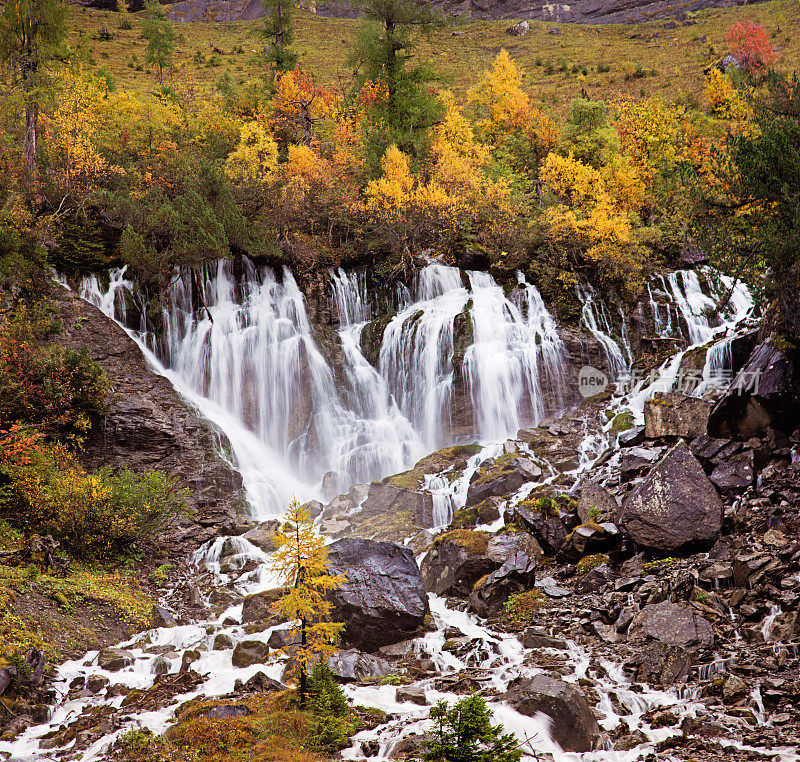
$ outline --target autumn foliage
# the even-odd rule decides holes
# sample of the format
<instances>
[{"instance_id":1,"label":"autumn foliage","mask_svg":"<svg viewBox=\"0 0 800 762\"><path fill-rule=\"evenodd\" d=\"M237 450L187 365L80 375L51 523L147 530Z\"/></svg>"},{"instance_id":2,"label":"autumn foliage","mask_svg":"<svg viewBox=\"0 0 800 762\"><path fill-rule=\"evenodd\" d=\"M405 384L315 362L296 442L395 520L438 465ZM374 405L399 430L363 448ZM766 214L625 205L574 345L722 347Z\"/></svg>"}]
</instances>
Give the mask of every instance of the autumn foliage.
<instances>
[{"instance_id":1,"label":"autumn foliage","mask_svg":"<svg viewBox=\"0 0 800 762\"><path fill-rule=\"evenodd\" d=\"M769 40L767 33L763 25L748 20L735 23L731 26L726 34L726 41L732 54L736 59L740 68L752 74L759 76L778 61L778 56Z\"/></svg>"}]
</instances>

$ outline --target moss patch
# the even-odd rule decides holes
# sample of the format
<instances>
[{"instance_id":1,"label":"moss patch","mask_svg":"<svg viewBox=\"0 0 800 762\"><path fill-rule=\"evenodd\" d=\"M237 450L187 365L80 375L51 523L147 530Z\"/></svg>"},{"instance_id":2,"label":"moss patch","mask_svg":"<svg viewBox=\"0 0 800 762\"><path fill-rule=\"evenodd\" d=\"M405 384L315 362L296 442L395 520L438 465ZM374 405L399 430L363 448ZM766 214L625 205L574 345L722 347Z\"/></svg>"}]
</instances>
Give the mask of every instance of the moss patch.
<instances>
[{"instance_id":1,"label":"moss patch","mask_svg":"<svg viewBox=\"0 0 800 762\"><path fill-rule=\"evenodd\" d=\"M604 554L593 554L595 555L586 556L579 561L576 567L577 574L580 576L584 576L593 569L603 564L608 563L609 557Z\"/></svg>"},{"instance_id":2,"label":"moss patch","mask_svg":"<svg viewBox=\"0 0 800 762\"><path fill-rule=\"evenodd\" d=\"M482 555L486 553L488 546L488 534L485 532L481 532L464 529L458 529L446 533L436 538L433 543L434 547L438 546L446 542L450 542L457 545L465 550L472 555Z\"/></svg>"}]
</instances>

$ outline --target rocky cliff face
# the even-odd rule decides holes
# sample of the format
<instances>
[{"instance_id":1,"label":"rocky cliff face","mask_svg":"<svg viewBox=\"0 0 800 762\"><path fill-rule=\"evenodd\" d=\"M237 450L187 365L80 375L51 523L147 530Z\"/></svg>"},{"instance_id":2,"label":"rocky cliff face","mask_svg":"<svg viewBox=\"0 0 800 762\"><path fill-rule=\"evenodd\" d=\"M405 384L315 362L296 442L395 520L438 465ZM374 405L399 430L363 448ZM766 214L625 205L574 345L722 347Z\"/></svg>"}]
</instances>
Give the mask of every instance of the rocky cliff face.
<instances>
[{"instance_id":1,"label":"rocky cliff face","mask_svg":"<svg viewBox=\"0 0 800 762\"><path fill-rule=\"evenodd\" d=\"M66 345L76 348L87 347L92 358L104 368L111 385L108 401L108 413L91 433L84 456L85 465L93 469L106 466L114 468L128 467L136 471L159 469L176 478L180 485L190 488L189 504L190 517L174 528L171 535L165 539L169 544L195 547L221 533L230 533L234 530L237 507L240 511L244 497L241 478L217 453L214 434L199 416L182 399L167 380L153 372L139 348L124 330L74 293L59 288L56 298L64 329L60 340Z\"/></svg>"}]
</instances>

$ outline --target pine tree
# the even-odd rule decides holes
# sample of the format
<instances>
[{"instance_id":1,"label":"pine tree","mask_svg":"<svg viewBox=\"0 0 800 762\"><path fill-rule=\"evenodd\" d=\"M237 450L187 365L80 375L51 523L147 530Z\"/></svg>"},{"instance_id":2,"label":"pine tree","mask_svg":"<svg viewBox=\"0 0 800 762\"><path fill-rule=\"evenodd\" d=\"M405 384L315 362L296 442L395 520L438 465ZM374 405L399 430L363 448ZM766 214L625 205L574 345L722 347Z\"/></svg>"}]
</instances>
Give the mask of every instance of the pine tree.
<instances>
[{"instance_id":1,"label":"pine tree","mask_svg":"<svg viewBox=\"0 0 800 762\"><path fill-rule=\"evenodd\" d=\"M284 593L275 604L277 610L294 622L291 643L285 650L291 654L293 665L297 672L301 706L305 706L308 693L308 671L317 660L325 658L335 651L335 641L344 624L327 621L331 611L331 605L325 594L347 582L345 575L329 575L327 568L327 551L323 539L314 527L311 519L297 500L293 500L288 509L284 523L273 537L278 547L273 556L273 568L283 583Z\"/></svg>"},{"instance_id":2,"label":"pine tree","mask_svg":"<svg viewBox=\"0 0 800 762\"><path fill-rule=\"evenodd\" d=\"M295 4L293 0L262 0L262 5L266 14L264 25L262 31L264 38L270 41L266 53L267 60L272 62L276 73L286 72L295 68L298 56L288 49L294 38L293 16Z\"/></svg>"},{"instance_id":3,"label":"pine tree","mask_svg":"<svg viewBox=\"0 0 800 762\"><path fill-rule=\"evenodd\" d=\"M163 87L163 69L171 65L175 46L176 32L167 11L158 0L145 0L145 16L142 28L142 35L147 42L146 51L146 60L148 64L154 64L158 66L160 83Z\"/></svg>"},{"instance_id":4,"label":"pine tree","mask_svg":"<svg viewBox=\"0 0 800 762\"><path fill-rule=\"evenodd\" d=\"M47 71L53 64L63 58L62 46L66 35L66 8L57 0L6 0L0 11L0 65L7 73L11 91L21 91L24 102L26 121L24 143L25 167L31 177L35 179L37 172L37 142L40 100L43 92L51 81Z\"/></svg>"},{"instance_id":5,"label":"pine tree","mask_svg":"<svg viewBox=\"0 0 800 762\"><path fill-rule=\"evenodd\" d=\"M383 97L376 98L372 110L372 130L367 136L373 162L376 166L386 148L393 144L412 156L421 153L420 144L429 129L438 119L441 113L441 106L425 85L433 79L432 71L423 64L409 66L415 55L417 37L421 34L428 34L440 21L425 0L364 0L362 8L366 20L347 61L357 69L361 83L371 82L380 85Z\"/></svg>"},{"instance_id":6,"label":"pine tree","mask_svg":"<svg viewBox=\"0 0 800 762\"><path fill-rule=\"evenodd\" d=\"M128 0L117 0L117 10L119 18L119 29L124 30L129 30L133 27L130 18L130 5Z\"/></svg>"},{"instance_id":7,"label":"pine tree","mask_svg":"<svg viewBox=\"0 0 800 762\"><path fill-rule=\"evenodd\" d=\"M516 740L512 734L503 732L503 726L491 724L492 714L485 702L479 695L475 694L458 701L451 710L445 702L440 702L431 710L430 715L436 723L432 736L427 743L427 748L423 758L427 762L519 762L522 753Z\"/></svg>"}]
</instances>

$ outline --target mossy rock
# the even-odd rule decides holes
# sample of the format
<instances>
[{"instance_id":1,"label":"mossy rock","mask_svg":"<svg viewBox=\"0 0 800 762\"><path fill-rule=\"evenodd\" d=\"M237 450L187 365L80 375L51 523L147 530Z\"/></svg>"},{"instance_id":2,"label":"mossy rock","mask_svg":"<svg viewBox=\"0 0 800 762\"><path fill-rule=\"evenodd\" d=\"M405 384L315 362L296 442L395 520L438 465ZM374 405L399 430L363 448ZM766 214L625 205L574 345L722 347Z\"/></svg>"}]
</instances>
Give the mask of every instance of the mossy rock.
<instances>
[{"instance_id":1,"label":"mossy rock","mask_svg":"<svg viewBox=\"0 0 800 762\"><path fill-rule=\"evenodd\" d=\"M457 529L441 535L435 539L433 545L438 546L446 542L452 543L464 549L471 555L477 556L485 554L488 548L488 542L489 536L486 532L463 529Z\"/></svg>"}]
</instances>

